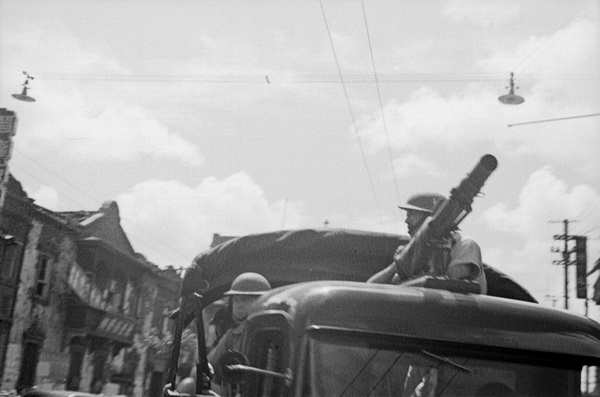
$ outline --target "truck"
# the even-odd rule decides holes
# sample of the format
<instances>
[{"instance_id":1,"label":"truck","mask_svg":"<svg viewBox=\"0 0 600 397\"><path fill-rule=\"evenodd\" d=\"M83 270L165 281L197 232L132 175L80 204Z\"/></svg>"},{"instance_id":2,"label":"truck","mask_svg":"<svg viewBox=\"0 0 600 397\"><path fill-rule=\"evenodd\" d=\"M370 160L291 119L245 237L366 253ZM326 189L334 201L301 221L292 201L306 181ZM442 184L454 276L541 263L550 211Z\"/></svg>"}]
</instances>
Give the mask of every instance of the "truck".
<instances>
[{"instance_id":1,"label":"truck","mask_svg":"<svg viewBox=\"0 0 600 397\"><path fill-rule=\"evenodd\" d=\"M256 272L266 277L273 288L256 300L244 325L244 341L239 351L231 351L212 369L241 396L583 396L582 390L595 386L596 370L600 362L600 324L593 320L567 311L543 306L518 282L494 267L484 264L488 292L484 296L467 280L453 280L443 277L423 277L397 285L367 283L370 277L389 266L401 246L407 250L424 242L402 235L324 227L256 234L234 238L198 255L183 278L181 310L178 315L171 359L171 369L163 393L166 397L182 395L176 388L178 348L177 336L193 319L196 323L199 357L196 373L196 394L210 394L210 369L206 359L205 318L213 303L219 301L237 276L245 272ZM428 225L445 224L437 215L449 212L465 218L450 197L450 208L438 210ZM484 179L477 186L467 189L474 198ZM470 202L461 197L460 204L470 212ZM438 228L417 235L436 235Z\"/></svg>"},{"instance_id":2,"label":"truck","mask_svg":"<svg viewBox=\"0 0 600 397\"><path fill-rule=\"evenodd\" d=\"M195 260L201 280L186 280L202 286L202 302L205 307L219 300L238 274L250 271L265 275L274 288L259 298L246 322L247 335L242 350L233 353L219 368L244 396L410 396L414 395L461 396L495 395L482 393L489 389L504 395L529 396L580 396L586 372L594 372L600 361L600 325L589 318L558 309L541 306L528 291L507 275L491 266L484 265L489 288L487 295L453 291L453 284L431 288L416 286L370 284L365 282L370 276L386 266L399 245L407 244L409 239L404 236L372 232L327 228L284 231L244 236L228 241L201 254ZM430 394L415 394L415 390L424 388L428 376L433 390Z\"/></svg>"}]
</instances>

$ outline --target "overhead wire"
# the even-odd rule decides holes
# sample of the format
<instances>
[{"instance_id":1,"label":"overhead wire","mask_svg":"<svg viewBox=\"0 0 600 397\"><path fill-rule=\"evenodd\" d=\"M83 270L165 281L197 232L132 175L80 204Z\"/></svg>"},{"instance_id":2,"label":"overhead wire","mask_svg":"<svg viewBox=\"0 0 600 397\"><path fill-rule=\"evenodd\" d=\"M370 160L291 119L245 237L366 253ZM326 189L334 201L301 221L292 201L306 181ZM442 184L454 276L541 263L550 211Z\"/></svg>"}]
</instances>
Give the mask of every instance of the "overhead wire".
<instances>
[{"instance_id":1,"label":"overhead wire","mask_svg":"<svg viewBox=\"0 0 600 397\"><path fill-rule=\"evenodd\" d=\"M292 79L278 82L332 83L342 83L344 92L363 159L373 194L377 203L379 212L381 212L371 176L356 125L355 119L351 107L345 83L376 83L378 92L388 147L388 154L391 160L391 153L383 109L379 84L384 83L440 82L481 81L497 81L501 78L484 78L476 79L459 77L453 78L440 74L438 79L433 75L429 77L425 75L420 79L405 78L400 75L383 75L376 72L371 43L369 38L374 74L371 78L365 75L348 75L342 76L341 69L335 51L322 3L320 3L337 67L339 79L330 78L326 75L312 75L315 79ZM128 76L121 78L109 75L104 76L98 75L88 75L97 77L96 81L121 81L188 82L241 83L255 83L254 78L264 83L264 75L236 75L221 77L222 80L207 79L206 76L176 76L172 78L165 76ZM42 78L53 80L95 80L84 76L71 78L65 76L46 74ZM540 50L554 35L546 39L542 45L518 64L517 68L523 64ZM567 25L584 7L582 7L565 22L561 25L560 29ZM553 43L549 47L545 48L532 62L539 58ZM531 63L524 67L519 74L523 73ZM278 81L270 75L272 84ZM398 188L394 177L397 196ZM367 26L366 14L365 16L365 25ZM365 12L363 3L363 13Z\"/></svg>"},{"instance_id":2,"label":"overhead wire","mask_svg":"<svg viewBox=\"0 0 600 397\"><path fill-rule=\"evenodd\" d=\"M579 15L583 9L586 11L593 5L593 1L588 4L584 4L578 9L550 35L531 53L517 64L513 69L515 72L515 78L519 76L557 42L566 32L565 28L582 16ZM529 122L517 123L509 124L508 127L530 124L558 121L578 118L599 116L600 112L594 114L590 114L567 117L533 121ZM580 218L590 207L592 203L576 218ZM600 227L599 226L578 234L585 234ZM520 66L524 64L527 61L529 61L520 71L516 72ZM582 226L576 229L583 230L585 227Z\"/></svg>"},{"instance_id":3,"label":"overhead wire","mask_svg":"<svg viewBox=\"0 0 600 397\"><path fill-rule=\"evenodd\" d=\"M578 233L581 235L585 235L590 233L591 232L600 228L600 222L597 222L597 223L593 225L589 228L588 229L583 231L584 232Z\"/></svg>"},{"instance_id":4,"label":"overhead wire","mask_svg":"<svg viewBox=\"0 0 600 397\"><path fill-rule=\"evenodd\" d=\"M574 219L583 219L582 223L578 223L572 230L572 234L586 234L580 231L587 229L585 223L587 223L585 218L586 218L592 214L600 203L600 196L597 196L596 199L591 201L590 204Z\"/></svg>"},{"instance_id":5,"label":"overhead wire","mask_svg":"<svg viewBox=\"0 0 600 397\"><path fill-rule=\"evenodd\" d=\"M210 74L188 75L138 75L100 74L79 74L45 73L38 73L38 80L57 81L122 82L189 83L249 83L264 84L265 75L261 74ZM504 72L493 72L491 73L423 73L401 74L377 74L377 83L427 83L437 82L441 83L472 82L505 81ZM327 74L271 74L269 76L269 83L330 83L339 84L339 76ZM556 80L591 79L600 79L600 74L536 74L536 79L546 78ZM375 82L373 74L344 74L345 82L355 84L364 83L371 84Z\"/></svg>"},{"instance_id":6,"label":"overhead wire","mask_svg":"<svg viewBox=\"0 0 600 397\"><path fill-rule=\"evenodd\" d=\"M47 184L47 182L41 179L34 174L25 169L19 165L14 163L14 161L12 161L9 168L13 169L15 168L28 175L32 178L41 183L46 184ZM81 206L83 207L84 205L76 200L73 199L59 192L57 193L62 196L68 201L76 205Z\"/></svg>"},{"instance_id":7,"label":"overhead wire","mask_svg":"<svg viewBox=\"0 0 600 397\"><path fill-rule=\"evenodd\" d=\"M31 157L26 154L22 151L16 148L14 150L27 159L36 164L50 174L56 177L75 190L81 193L85 196L90 199L96 204L102 203L96 199L98 198L93 197L86 192L83 191L73 184L63 178L58 174L54 172ZM82 207L84 207L82 203L71 201L74 203ZM36 178L39 182L46 183L46 182ZM22 168L20 169L25 171ZM28 174L32 176L34 175Z\"/></svg>"},{"instance_id":8,"label":"overhead wire","mask_svg":"<svg viewBox=\"0 0 600 397\"><path fill-rule=\"evenodd\" d=\"M337 55L324 9L321 0L319 0L321 10L332 51L341 84L349 111L353 127L359 147L362 159L370 186L380 218L383 227L383 216L381 208L366 158L366 157L358 131L354 114L351 105L349 97Z\"/></svg>"},{"instance_id":9,"label":"overhead wire","mask_svg":"<svg viewBox=\"0 0 600 397\"><path fill-rule=\"evenodd\" d=\"M574 219L579 219L585 216L588 216L600 203L600 195L595 198L596 199L591 201L589 205Z\"/></svg>"},{"instance_id":10,"label":"overhead wire","mask_svg":"<svg viewBox=\"0 0 600 397\"><path fill-rule=\"evenodd\" d=\"M554 45L558 40L560 38L565 34L566 30L561 30L568 26L569 24L573 22L575 17L585 8L585 4L570 16L562 25L555 29L554 33L544 40L537 48L514 67L513 70L517 70L519 66L529 59L539 51L543 48L542 47L552 39L553 41L534 58L519 72L515 72L515 78L522 74L528 67L532 65L534 61L538 59L541 55ZM585 11L591 7L593 3L590 3ZM557 35L555 34L560 31L562 31Z\"/></svg>"},{"instance_id":11,"label":"overhead wire","mask_svg":"<svg viewBox=\"0 0 600 397\"><path fill-rule=\"evenodd\" d=\"M596 113L594 114L590 114L574 116L570 116L566 117L549 119L539 120L527 122L509 124L508 127L523 125L530 124L542 123L549 122L566 120L571 119L582 118L600 116L600 113Z\"/></svg>"},{"instance_id":12,"label":"overhead wire","mask_svg":"<svg viewBox=\"0 0 600 397\"><path fill-rule=\"evenodd\" d=\"M364 3L365 2L361 0L364 22L369 46L370 54L371 61L373 70L373 76L375 80L375 84L377 89L380 111L381 111L382 123L385 136L386 140L387 150L388 155L394 184L397 202L400 202L400 198L398 185L397 181L396 174L394 167L393 159L389 137L386 120L380 87L379 85L377 71L374 58L373 51Z\"/></svg>"},{"instance_id":13,"label":"overhead wire","mask_svg":"<svg viewBox=\"0 0 600 397\"><path fill-rule=\"evenodd\" d=\"M14 150L27 159L41 167L45 171L57 178L67 185L91 200L97 204L102 202L65 179L44 165L22 152L21 150L14 148ZM154 236L150 233L136 225L125 217L121 218L121 219L132 226L138 231L152 239L155 243L159 243L161 246L169 249L179 257L183 259L190 260L190 258L184 257L181 252L177 250L173 247L166 244L161 240ZM10 166L16 168L43 184L48 185L47 181L44 180L16 164L13 161ZM67 194L57 191L58 194L68 201L82 208L87 207L84 204L68 196ZM156 249L156 244L151 244L141 239L139 243L148 248Z\"/></svg>"}]
</instances>

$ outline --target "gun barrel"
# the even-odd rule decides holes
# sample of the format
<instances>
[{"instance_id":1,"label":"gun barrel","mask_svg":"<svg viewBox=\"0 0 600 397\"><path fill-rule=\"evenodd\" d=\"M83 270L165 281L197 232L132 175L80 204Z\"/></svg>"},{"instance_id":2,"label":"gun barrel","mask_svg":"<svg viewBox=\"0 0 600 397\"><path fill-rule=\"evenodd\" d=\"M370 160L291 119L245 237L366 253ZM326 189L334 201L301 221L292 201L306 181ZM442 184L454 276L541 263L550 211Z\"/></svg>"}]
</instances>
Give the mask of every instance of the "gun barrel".
<instances>
[{"instance_id":1,"label":"gun barrel","mask_svg":"<svg viewBox=\"0 0 600 397\"><path fill-rule=\"evenodd\" d=\"M498 162L495 156L494 156L490 154L485 154L481 159L479 164L483 167L490 172L492 172L497 168Z\"/></svg>"},{"instance_id":2,"label":"gun barrel","mask_svg":"<svg viewBox=\"0 0 600 397\"><path fill-rule=\"evenodd\" d=\"M470 175L468 179L471 179L472 183L477 186L479 191L483 185L492 172L497 168L498 163L496 158L492 155L486 153L480 160Z\"/></svg>"},{"instance_id":3,"label":"gun barrel","mask_svg":"<svg viewBox=\"0 0 600 397\"><path fill-rule=\"evenodd\" d=\"M486 181L491 174L497 167L498 163L496 157L487 153L480 160L473 170L463 180L458 187L452 190L451 196L461 202L470 210L470 204L472 203L473 199L480 191Z\"/></svg>"}]
</instances>

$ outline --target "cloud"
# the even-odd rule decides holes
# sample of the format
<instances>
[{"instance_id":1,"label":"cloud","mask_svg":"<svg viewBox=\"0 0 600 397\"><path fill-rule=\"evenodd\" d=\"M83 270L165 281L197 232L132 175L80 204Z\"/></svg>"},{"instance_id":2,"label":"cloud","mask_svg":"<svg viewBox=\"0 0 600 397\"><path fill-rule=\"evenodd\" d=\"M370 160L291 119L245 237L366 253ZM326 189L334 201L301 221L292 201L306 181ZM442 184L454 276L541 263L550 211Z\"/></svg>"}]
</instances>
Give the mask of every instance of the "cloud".
<instances>
[{"instance_id":1,"label":"cloud","mask_svg":"<svg viewBox=\"0 0 600 397\"><path fill-rule=\"evenodd\" d=\"M66 95L61 93L44 91L55 100L41 104L33 118L28 120L27 124L22 124L23 130L19 131L20 147L25 148L30 152L49 151L54 150L61 153L61 157L81 161L130 161L145 159L178 161L190 165L196 166L202 163L203 157L196 145L173 132L156 120L154 114L138 105L127 104L119 101L105 106L88 101L82 93L76 91ZM52 113L61 112L69 108L69 117L54 117ZM53 120L49 124L46 120Z\"/></svg>"},{"instance_id":2,"label":"cloud","mask_svg":"<svg viewBox=\"0 0 600 397\"><path fill-rule=\"evenodd\" d=\"M44 75L34 75L29 93L38 100L33 105L19 110L19 118L24 121L19 124L19 132L16 138L19 142L19 147L33 154L42 150L60 152L63 159L99 161L104 160L123 162L141 159L172 160L195 166L200 165L204 159L197 146L160 121L161 114L148 109L140 95L139 85L122 82L102 83L102 76L128 76L128 71L116 59L89 48L82 48L81 43L62 26L58 26L49 34L43 34L39 28L25 24L16 31L8 30L4 45L9 47L18 46L17 53L33 62L27 70L32 72L43 69ZM22 72L8 60L1 77L4 81L14 81L14 76L8 77L9 72ZM68 82L71 74L77 79L83 79L85 90Z\"/></svg>"},{"instance_id":3,"label":"cloud","mask_svg":"<svg viewBox=\"0 0 600 397\"><path fill-rule=\"evenodd\" d=\"M108 74L112 73L119 74L127 73L126 69L114 58L106 56L90 48L83 48L81 39L76 37L63 25L58 22L52 24L52 28L34 25L29 22L20 23L10 29L3 29L3 47L15 55L12 59L3 59L3 63L7 66L5 73L15 69L20 73L21 66L40 80L53 80L58 75L65 76L84 73L88 75ZM16 65L15 63L24 59L28 61L26 65ZM44 76L36 75L36 71L44 71Z\"/></svg>"},{"instance_id":4,"label":"cloud","mask_svg":"<svg viewBox=\"0 0 600 397\"><path fill-rule=\"evenodd\" d=\"M457 22L467 22L485 27L492 25L503 25L513 21L518 14L520 8L516 5L510 5L505 2L484 2L469 0L454 0L448 2L442 12Z\"/></svg>"},{"instance_id":5,"label":"cloud","mask_svg":"<svg viewBox=\"0 0 600 397\"><path fill-rule=\"evenodd\" d=\"M519 94L525 97L526 101L509 123L515 123L545 120L593 114L597 113L600 106L600 82L597 78L597 71L600 64L600 33L597 22L583 18L548 37L532 37L516 49L517 59L523 59L517 78L517 84L521 86ZM546 163L559 159L577 172L590 179L598 179L600 175L600 159L597 155L597 149L600 145L600 136L597 132L600 127L600 117L591 117L554 121L511 127L507 134L497 137L500 146L520 156L536 156ZM513 58L508 51L501 51L490 58L488 68L496 70L504 65L508 68L505 60Z\"/></svg>"},{"instance_id":6,"label":"cloud","mask_svg":"<svg viewBox=\"0 0 600 397\"><path fill-rule=\"evenodd\" d=\"M187 266L196 255L209 247L214 233L236 236L299 227L303 222L301 204L282 200L271 202L267 199L263 190L244 171L220 180L214 177L205 178L197 187L190 187L176 181L147 181L139 184L117 198L124 227L135 248L161 267L175 263L179 266Z\"/></svg>"},{"instance_id":7,"label":"cloud","mask_svg":"<svg viewBox=\"0 0 600 397\"><path fill-rule=\"evenodd\" d=\"M554 118L560 115L571 116L589 113L589 109L571 105L558 107L549 103L544 93L536 92L526 96L526 102L518 109L500 104L497 100L498 93L478 86L470 86L449 96L430 88L422 88L414 92L408 100L402 103L390 102L385 108L386 137L381 111L374 111L358 123L362 144L372 153L382 153L387 150L388 139L393 150L403 154L439 147L445 150L462 151L477 144L485 144L489 148L495 148L509 156L540 160L545 162L554 161L559 158L588 177L600 176L600 160L596 153L600 143L600 136L597 132L600 118L594 117L513 127L509 128L509 124Z\"/></svg>"},{"instance_id":8,"label":"cloud","mask_svg":"<svg viewBox=\"0 0 600 397\"><path fill-rule=\"evenodd\" d=\"M554 265L553 261L560 259L560 254L549 251L553 243L551 237L547 236L542 240L525 240L522 247L516 248L510 245L498 243L491 247L484 250L483 255L484 262L501 270L516 280L534 295L541 303L544 299L544 295L549 292L561 296L564 281L562 277L564 271L561 266Z\"/></svg>"},{"instance_id":9,"label":"cloud","mask_svg":"<svg viewBox=\"0 0 600 397\"><path fill-rule=\"evenodd\" d=\"M518 93L525 98L525 103L517 106L501 105L496 98L505 93L503 85L481 82L464 84L451 91L444 91L443 86L417 88L404 101L392 100L385 104L383 119L380 108L372 110L357 121L361 141L370 153L382 153L387 150L388 140L394 152L403 156L407 153L423 152L438 147L450 151L463 150L481 143L494 152L521 161L537 161L543 164L554 162L558 159L587 180L597 179L600 175L600 159L597 155L597 149L600 145L600 117L592 117L508 127L512 124L597 113L600 103L600 81L596 78L600 60L600 34L597 23L592 21L595 16L579 19L551 37L535 36L508 48L504 48L492 54L486 60L475 63L473 67L486 71L511 70L515 65L515 58L527 61L520 65L523 74L517 77ZM425 58L411 60L417 64L432 64Z\"/></svg>"},{"instance_id":10,"label":"cloud","mask_svg":"<svg viewBox=\"0 0 600 397\"><path fill-rule=\"evenodd\" d=\"M418 174L433 175L438 176L442 176L445 174L432 162L427 160L420 156L409 154L393 160L395 175L398 177L403 177Z\"/></svg>"},{"instance_id":11,"label":"cloud","mask_svg":"<svg viewBox=\"0 0 600 397\"><path fill-rule=\"evenodd\" d=\"M502 203L487 209L483 216L489 227L495 230L514 233L523 236L531 236L537 234L542 230L548 229L548 220L574 219L583 212L588 205L599 198L599 193L587 185L580 185L573 187L570 191L566 182L559 179L553 174L551 167L547 166L532 173L524 187L520 192L517 207L512 209L506 204Z\"/></svg>"},{"instance_id":12,"label":"cloud","mask_svg":"<svg viewBox=\"0 0 600 397\"><path fill-rule=\"evenodd\" d=\"M501 110L497 108L495 94L487 90L476 89L467 87L463 92L457 92L449 96L445 96L440 92L428 87L424 87L415 91L406 102L400 103L392 101L384 109L383 118L380 111L376 110L359 122L358 127L367 148L372 152L384 150L387 144L383 120L384 118L390 144L394 148L404 152L424 148L428 148L432 145L457 148L464 148L476 141L486 138L485 133L498 128L497 122L493 121L495 115L500 115Z\"/></svg>"},{"instance_id":13,"label":"cloud","mask_svg":"<svg viewBox=\"0 0 600 397\"><path fill-rule=\"evenodd\" d=\"M485 224L490 240L487 244L490 248L485 250L485 262L498 266L508 274L519 280L541 300L539 292L552 290L557 293L561 293L562 271L560 266L552 266L553 262L561 259L560 253L550 251L552 246L556 247L560 252L564 249L562 241L555 241L554 236L564 233L563 220L567 219L574 222L570 222L569 235L577 235L587 232L600 218L600 193L588 185L579 185L571 187L564 181L555 176L551 167L547 166L532 173L520 192L517 204L513 206L506 203L500 203L486 210L481 216ZM596 259L599 245L594 239L588 241L588 251L589 263Z\"/></svg>"},{"instance_id":14,"label":"cloud","mask_svg":"<svg viewBox=\"0 0 600 397\"><path fill-rule=\"evenodd\" d=\"M576 107L597 111L600 99L597 94L600 84L597 78L597 71L600 64L600 32L596 13L589 13L584 17L574 18L571 23L547 36L531 36L512 47L500 47L486 59L479 61L478 67L491 73L500 70L514 71L516 78L516 83L521 86L519 92L525 95L537 94L541 96L532 98L544 105L546 112L551 113Z\"/></svg>"},{"instance_id":15,"label":"cloud","mask_svg":"<svg viewBox=\"0 0 600 397\"><path fill-rule=\"evenodd\" d=\"M35 200L35 204L57 212L60 201L60 199L58 191L52 187L48 186L42 186L35 191L27 194L29 197Z\"/></svg>"}]
</instances>

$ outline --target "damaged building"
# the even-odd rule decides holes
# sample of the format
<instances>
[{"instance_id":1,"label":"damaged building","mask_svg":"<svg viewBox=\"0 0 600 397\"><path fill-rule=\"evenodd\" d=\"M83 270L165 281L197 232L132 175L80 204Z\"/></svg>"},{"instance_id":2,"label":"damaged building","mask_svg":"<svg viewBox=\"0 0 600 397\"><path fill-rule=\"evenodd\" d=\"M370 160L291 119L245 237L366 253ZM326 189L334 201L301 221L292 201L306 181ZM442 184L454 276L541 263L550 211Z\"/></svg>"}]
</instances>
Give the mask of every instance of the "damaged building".
<instances>
[{"instance_id":1,"label":"damaged building","mask_svg":"<svg viewBox=\"0 0 600 397\"><path fill-rule=\"evenodd\" d=\"M96 211L53 212L35 204L22 189L20 183L11 176L8 183L6 199L0 214L2 225L0 244L0 377L2 390L20 389L34 386L43 389L64 389L116 395L146 396L149 390L161 390L168 364L169 345L173 326L168 315L177 307L181 277L173 267L161 269L133 249L122 227L118 204L113 201L106 202ZM182 357L181 369L188 372L194 362L193 351Z\"/></svg>"}]
</instances>

